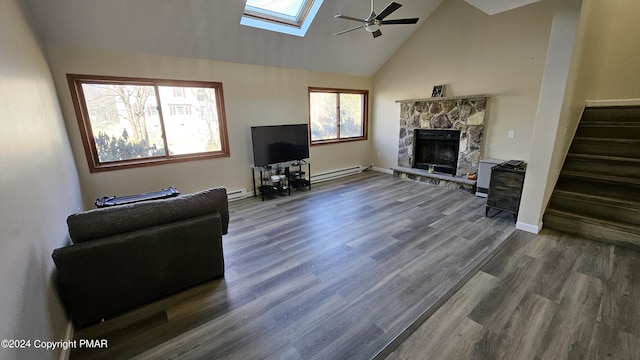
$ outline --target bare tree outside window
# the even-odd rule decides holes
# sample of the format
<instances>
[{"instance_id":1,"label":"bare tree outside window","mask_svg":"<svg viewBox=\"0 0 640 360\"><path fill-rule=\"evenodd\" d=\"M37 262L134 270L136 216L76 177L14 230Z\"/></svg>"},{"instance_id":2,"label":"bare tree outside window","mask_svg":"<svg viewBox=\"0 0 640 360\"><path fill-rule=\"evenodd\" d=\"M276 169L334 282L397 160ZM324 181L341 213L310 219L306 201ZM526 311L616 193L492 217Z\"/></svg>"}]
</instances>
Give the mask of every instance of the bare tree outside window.
<instances>
[{"instance_id":1,"label":"bare tree outside window","mask_svg":"<svg viewBox=\"0 0 640 360\"><path fill-rule=\"evenodd\" d=\"M168 80L123 78L68 75L69 82L75 104L91 172L118 168L214 157L228 156L228 143L224 118L222 88L222 84L217 83Z\"/></svg>"},{"instance_id":2,"label":"bare tree outside window","mask_svg":"<svg viewBox=\"0 0 640 360\"><path fill-rule=\"evenodd\" d=\"M147 115L148 107L158 107L155 98L149 98L154 91L152 86L121 85L117 84L91 84L87 83L82 85L87 110L99 161L106 162L153 157L165 155L165 151L158 116Z\"/></svg>"}]
</instances>

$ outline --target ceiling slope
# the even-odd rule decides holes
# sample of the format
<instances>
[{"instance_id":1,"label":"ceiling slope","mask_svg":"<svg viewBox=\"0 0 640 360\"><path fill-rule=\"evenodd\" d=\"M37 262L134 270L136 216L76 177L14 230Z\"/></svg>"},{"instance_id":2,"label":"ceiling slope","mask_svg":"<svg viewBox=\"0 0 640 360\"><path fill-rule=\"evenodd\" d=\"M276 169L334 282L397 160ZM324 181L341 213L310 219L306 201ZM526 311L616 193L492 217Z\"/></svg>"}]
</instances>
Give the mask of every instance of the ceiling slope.
<instances>
[{"instance_id":1,"label":"ceiling slope","mask_svg":"<svg viewBox=\"0 0 640 360\"><path fill-rule=\"evenodd\" d=\"M444 0L398 0L403 6L393 14L393 18L420 17L418 25L388 26L383 27L384 36L374 39L367 31L354 31L337 37L332 34L358 24L333 17L338 13L358 17L366 17L370 11L370 0L325 0L306 36L298 37L239 25L245 1L215 0L109 0L24 0L27 5L46 44L87 47L107 50L150 53L154 54L310 70L370 76L376 72L400 46L430 15ZM378 13L389 1L377 0L375 6Z\"/></svg>"}]
</instances>

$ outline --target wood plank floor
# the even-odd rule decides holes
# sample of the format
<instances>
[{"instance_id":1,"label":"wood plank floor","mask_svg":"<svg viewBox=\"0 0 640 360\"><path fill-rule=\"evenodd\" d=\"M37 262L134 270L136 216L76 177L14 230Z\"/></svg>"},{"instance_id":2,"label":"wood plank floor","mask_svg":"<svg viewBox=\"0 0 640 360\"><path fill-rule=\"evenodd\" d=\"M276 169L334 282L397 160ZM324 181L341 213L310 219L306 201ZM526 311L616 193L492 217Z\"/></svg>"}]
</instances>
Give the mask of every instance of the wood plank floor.
<instances>
[{"instance_id":1,"label":"wood plank floor","mask_svg":"<svg viewBox=\"0 0 640 360\"><path fill-rule=\"evenodd\" d=\"M413 333L389 356L388 360L441 359L619 359L640 360L640 253L627 249L549 230L543 230L540 236L517 231L505 247L450 299Z\"/></svg>"},{"instance_id":2,"label":"wood plank floor","mask_svg":"<svg viewBox=\"0 0 640 360\"><path fill-rule=\"evenodd\" d=\"M417 326L416 321L430 315L467 280L504 244L514 231L512 216L484 217L484 200L471 194L398 179L386 174L366 172L359 175L314 186L311 191L262 202L257 199L248 199L231 203L230 232L223 237L226 271L224 279L205 283L91 327L76 331L75 339L107 339L110 347L104 350L73 350L71 359L115 359L119 358L164 359L366 359L385 356L384 348ZM537 271L555 282L551 289L541 286L549 300L540 295L521 306L507 301L499 305L512 307L524 317L543 309L549 313L546 317L530 319L539 322L557 322L551 302L567 293L552 273L541 266ZM489 302L476 310L462 323L469 336L481 336L484 322L499 329L509 319L492 319L489 315L496 303ZM568 279L576 285L605 286L577 272ZM500 275L497 268L481 277L481 281L497 283ZM630 341L637 334L637 323L624 331ZM546 338L545 342L556 347L565 345ZM585 268L596 267L585 259L580 262ZM581 320L580 314L570 315L575 323ZM612 303L605 311L619 311ZM476 284L489 294L491 289Z\"/></svg>"}]
</instances>

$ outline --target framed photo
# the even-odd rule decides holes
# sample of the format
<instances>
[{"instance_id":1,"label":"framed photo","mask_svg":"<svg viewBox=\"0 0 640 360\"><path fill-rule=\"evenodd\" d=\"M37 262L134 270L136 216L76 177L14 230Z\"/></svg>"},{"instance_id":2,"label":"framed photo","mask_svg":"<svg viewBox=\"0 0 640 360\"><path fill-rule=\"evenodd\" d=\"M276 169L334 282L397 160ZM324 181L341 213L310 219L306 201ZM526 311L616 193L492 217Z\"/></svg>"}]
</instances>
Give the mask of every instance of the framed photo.
<instances>
[{"instance_id":1,"label":"framed photo","mask_svg":"<svg viewBox=\"0 0 640 360\"><path fill-rule=\"evenodd\" d=\"M438 85L433 87L432 96L433 97L443 97L444 95L444 85Z\"/></svg>"}]
</instances>

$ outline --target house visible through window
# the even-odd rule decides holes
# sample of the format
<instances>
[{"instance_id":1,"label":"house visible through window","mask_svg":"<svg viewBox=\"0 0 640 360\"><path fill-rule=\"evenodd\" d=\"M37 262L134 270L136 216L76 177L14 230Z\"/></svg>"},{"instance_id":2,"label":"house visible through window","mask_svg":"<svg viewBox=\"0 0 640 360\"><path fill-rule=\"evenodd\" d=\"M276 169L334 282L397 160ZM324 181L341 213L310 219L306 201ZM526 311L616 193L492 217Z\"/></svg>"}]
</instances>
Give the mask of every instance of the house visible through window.
<instances>
[{"instance_id":1,"label":"house visible through window","mask_svg":"<svg viewBox=\"0 0 640 360\"><path fill-rule=\"evenodd\" d=\"M91 172L161 163L229 156L222 88L222 83L149 79L67 75L74 102L89 166ZM178 96L180 103L174 103Z\"/></svg>"},{"instance_id":2,"label":"house visible through window","mask_svg":"<svg viewBox=\"0 0 640 360\"><path fill-rule=\"evenodd\" d=\"M241 20L242 25L298 36L304 36L314 18L323 2L323 0L247 0Z\"/></svg>"},{"instance_id":3,"label":"house visible through window","mask_svg":"<svg viewBox=\"0 0 640 360\"><path fill-rule=\"evenodd\" d=\"M158 115L158 108L156 106L148 105L147 108L147 115ZM91 119L91 116L90 117Z\"/></svg>"},{"instance_id":4,"label":"house visible through window","mask_svg":"<svg viewBox=\"0 0 640 360\"><path fill-rule=\"evenodd\" d=\"M190 109L189 105L170 105L170 114L173 115L190 115Z\"/></svg>"},{"instance_id":5,"label":"house visible through window","mask_svg":"<svg viewBox=\"0 0 640 360\"><path fill-rule=\"evenodd\" d=\"M311 144L329 143L343 141L363 140L367 138L368 96L368 90L362 90L330 89L321 88L309 88L309 120L311 135Z\"/></svg>"}]
</instances>

